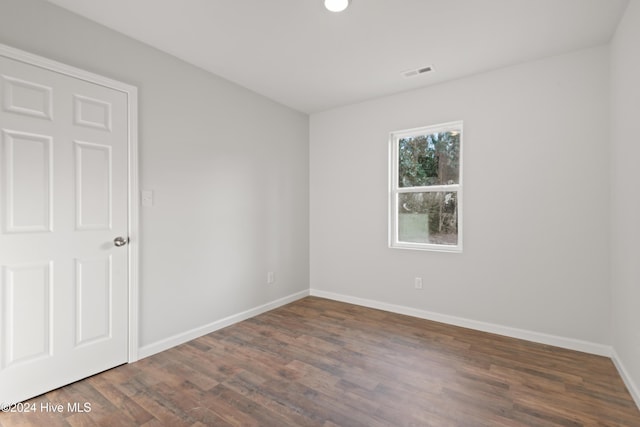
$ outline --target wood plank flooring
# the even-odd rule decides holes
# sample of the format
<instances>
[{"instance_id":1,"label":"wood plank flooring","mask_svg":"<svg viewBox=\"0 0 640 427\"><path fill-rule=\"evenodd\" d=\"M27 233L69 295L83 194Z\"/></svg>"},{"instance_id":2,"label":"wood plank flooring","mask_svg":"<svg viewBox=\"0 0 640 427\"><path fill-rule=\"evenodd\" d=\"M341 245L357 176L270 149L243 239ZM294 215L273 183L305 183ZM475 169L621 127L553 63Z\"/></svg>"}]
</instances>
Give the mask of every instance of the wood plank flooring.
<instances>
[{"instance_id":1,"label":"wood plank flooring","mask_svg":"<svg viewBox=\"0 0 640 427\"><path fill-rule=\"evenodd\" d=\"M309 297L132 364L119 367L36 398L26 403L36 408L35 413L0 413L0 426L323 426L438 426L640 426L640 414L611 361L605 358L432 322L313 297ZM90 412L69 411L68 403L90 404ZM52 413L42 409L60 404L64 406L63 413Z\"/></svg>"}]
</instances>

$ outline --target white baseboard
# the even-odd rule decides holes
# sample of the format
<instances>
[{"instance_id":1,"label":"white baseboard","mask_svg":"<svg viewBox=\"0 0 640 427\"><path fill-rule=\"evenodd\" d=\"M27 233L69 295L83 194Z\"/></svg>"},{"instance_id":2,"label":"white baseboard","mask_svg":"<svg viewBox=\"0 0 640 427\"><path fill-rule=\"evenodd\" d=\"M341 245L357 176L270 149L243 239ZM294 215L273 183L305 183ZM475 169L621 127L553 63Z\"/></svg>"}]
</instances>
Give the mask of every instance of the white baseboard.
<instances>
[{"instance_id":1,"label":"white baseboard","mask_svg":"<svg viewBox=\"0 0 640 427\"><path fill-rule=\"evenodd\" d=\"M259 306L234 315L229 316L206 325L167 338L140 348L138 352L139 359L141 359L166 350L194 339L244 320L248 319L268 311L305 297L309 295L309 290L304 290Z\"/></svg>"},{"instance_id":2,"label":"white baseboard","mask_svg":"<svg viewBox=\"0 0 640 427\"><path fill-rule=\"evenodd\" d=\"M615 349L613 349L611 358L618 371L624 382L628 390L635 402L640 410L640 389L636 383L633 380L624 366Z\"/></svg>"},{"instance_id":3,"label":"white baseboard","mask_svg":"<svg viewBox=\"0 0 640 427\"><path fill-rule=\"evenodd\" d=\"M569 338L520 329L438 313L392 304L314 289L310 289L310 295L372 308L434 321L452 325L496 334L563 348L602 356L611 357L612 350L610 346Z\"/></svg>"}]
</instances>

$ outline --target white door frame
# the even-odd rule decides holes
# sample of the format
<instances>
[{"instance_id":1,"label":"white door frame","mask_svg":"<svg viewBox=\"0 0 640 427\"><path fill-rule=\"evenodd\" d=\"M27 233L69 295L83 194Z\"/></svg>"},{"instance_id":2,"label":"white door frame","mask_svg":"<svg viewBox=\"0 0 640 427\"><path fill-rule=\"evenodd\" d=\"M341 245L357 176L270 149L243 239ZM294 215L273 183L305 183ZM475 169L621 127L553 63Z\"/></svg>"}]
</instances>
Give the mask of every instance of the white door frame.
<instances>
[{"instance_id":1,"label":"white door frame","mask_svg":"<svg viewBox=\"0 0 640 427\"><path fill-rule=\"evenodd\" d=\"M137 87L114 80L20 50L0 43L0 55L8 58L112 89L125 93L127 97L128 141L128 235L130 240L127 246L128 252L128 363L138 360L139 276L139 209L138 196L139 192L138 169L138 102Z\"/></svg>"}]
</instances>

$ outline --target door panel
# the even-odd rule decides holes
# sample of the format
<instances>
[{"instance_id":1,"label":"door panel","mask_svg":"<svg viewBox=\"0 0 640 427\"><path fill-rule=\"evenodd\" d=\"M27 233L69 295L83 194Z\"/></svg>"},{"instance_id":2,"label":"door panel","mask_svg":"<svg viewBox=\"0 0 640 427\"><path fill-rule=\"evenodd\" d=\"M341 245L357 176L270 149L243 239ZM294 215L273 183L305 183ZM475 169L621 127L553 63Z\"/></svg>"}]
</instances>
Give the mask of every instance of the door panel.
<instances>
[{"instance_id":1,"label":"door panel","mask_svg":"<svg viewBox=\"0 0 640 427\"><path fill-rule=\"evenodd\" d=\"M4 76L4 90L3 103L5 111L51 120L52 118L52 88L44 85L19 79L14 77Z\"/></svg>"},{"instance_id":2,"label":"door panel","mask_svg":"<svg viewBox=\"0 0 640 427\"><path fill-rule=\"evenodd\" d=\"M22 266L8 266L4 268L3 293L6 299L3 309L5 313L5 331L7 335L3 349L3 367L8 368L18 364L31 362L37 359L50 356L51 328L52 324L50 307L51 301L50 277L51 271L50 265L45 263Z\"/></svg>"},{"instance_id":3,"label":"door panel","mask_svg":"<svg viewBox=\"0 0 640 427\"><path fill-rule=\"evenodd\" d=\"M20 401L126 362L128 339L128 246L114 247L113 238L128 235L128 117L126 93L0 56L0 138L0 284L0 404Z\"/></svg>"},{"instance_id":4,"label":"door panel","mask_svg":"<svg viewBox=\"0 0 640 427\"><path fill-rule=\"evenodd\" d=\"M5 231L10 232L40 232L51 231L51 218L52 170L51 165L52 161L51 150L52 140L50 136L7 130L3 130L5 194L6 218L6 224Z\"/></svg>"},{"instance_id":5,"label":"door panel","mask_svg":"<svg viewBox=\"0 0 640 427\"><path fill-rule=\"evenodd\" d=\"M74 141L75 147L76 213L76 230L111 230L112 198L112 155L111 146L85 142Z\"/></svg>"},{"instance_id":6,"label":"door panel","mask_svg":"<svg viewBox=\"0 0 640 427\"><path fill-rule=\"evenodd\" d=\"M112 104L103 100L89 98L77 94L73 96L74 100L74 122L76 125L93 127L99 129L110 131L111 129L111 116Z\"/></svg>"},{"instance_id":7,"label":"door panel","mask_svg":"<svg viewBox=\"0 0 640 427\"><path fill-rule=\"evenodd\" d=\"M94 259L76 260L76 311L77 315L76 346L84 345L99 340L107 339L111 336L112 314L110 299L112 292L112 263L111 256Z\"/></svg>"}]
</instances>

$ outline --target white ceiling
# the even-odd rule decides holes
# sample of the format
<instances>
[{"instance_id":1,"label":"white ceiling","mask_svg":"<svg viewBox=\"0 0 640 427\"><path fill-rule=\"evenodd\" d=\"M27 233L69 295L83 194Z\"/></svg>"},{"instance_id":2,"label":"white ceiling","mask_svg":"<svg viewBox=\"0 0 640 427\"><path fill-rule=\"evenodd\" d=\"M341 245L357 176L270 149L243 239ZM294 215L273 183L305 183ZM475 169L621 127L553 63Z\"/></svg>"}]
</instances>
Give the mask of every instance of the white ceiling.
<instances>
[{"instance_id":1,"label":"white ceiling","mask_svg":"<svg viewBox=\"0 0 640 427\"><path fill-rule=\"evenodd\" d=\"M297 110L309 113L445 81L495 68L605 43L610 40L629 0L352 0L349 8L343 14L325 11L321 0L47 0L51 2L173 55ZM435 71L409 79L402 77L401 72L431 64Z\"/></svg>"}]
</instances>

